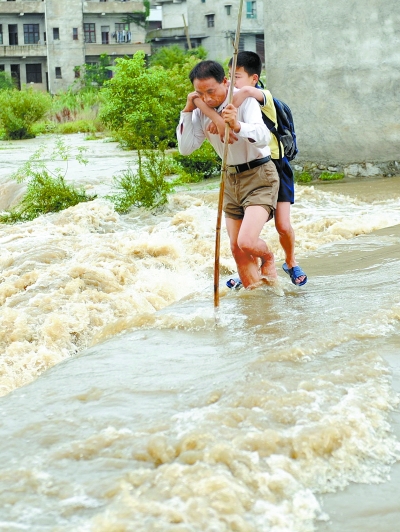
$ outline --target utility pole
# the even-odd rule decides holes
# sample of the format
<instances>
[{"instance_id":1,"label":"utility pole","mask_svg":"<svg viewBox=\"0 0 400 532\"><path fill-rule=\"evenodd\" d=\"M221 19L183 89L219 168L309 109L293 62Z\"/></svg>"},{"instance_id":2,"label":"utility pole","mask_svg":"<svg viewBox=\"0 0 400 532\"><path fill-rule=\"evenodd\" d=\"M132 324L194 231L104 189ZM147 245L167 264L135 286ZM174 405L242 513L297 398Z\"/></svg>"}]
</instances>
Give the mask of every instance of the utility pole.
<instances>
[{"instance_id":1,"label":"utility pole","mask_svg":"<svg viewBox=\"0 0 400 532\"><path fill-rule=\"evenodd\" d=\"M188 46L188 49L191 50L192 48L190 39L187 25L186 24L185 17L183 13L182 15L183 19L184 27L185 32Z\"/></svg>"}]
</instances>

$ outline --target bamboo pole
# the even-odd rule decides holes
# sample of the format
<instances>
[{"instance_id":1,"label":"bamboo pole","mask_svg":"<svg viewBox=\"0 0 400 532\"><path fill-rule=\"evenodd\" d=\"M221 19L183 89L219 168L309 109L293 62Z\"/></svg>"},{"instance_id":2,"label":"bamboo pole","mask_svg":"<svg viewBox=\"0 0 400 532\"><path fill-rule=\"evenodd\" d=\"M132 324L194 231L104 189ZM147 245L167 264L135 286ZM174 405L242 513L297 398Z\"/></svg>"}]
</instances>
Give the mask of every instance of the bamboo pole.
<instances>
[{"instance_id":1,"label":"bamboo pole","mask_svg":"<svg viewBox=\"0 0 400 532\"><path fill-rule=\"evenodd\" d=\"M214 280L214 307L216 310L219 306L219 287L220 265L220 244L221 228L222 210L224 191L226 172L227 174L227 159L229 144L229 126L227 123L225 127L224 147L221 170L217 218L216 228L215 249ZM238 49L239 45L241 20L242 14L243 0L240 0L236 32L234 44L234 50L231 71L234 75L236 69ZM234 83L234 77L230 81L228 97L228 103L232 103Z\"/></svg>"}]
</instances>

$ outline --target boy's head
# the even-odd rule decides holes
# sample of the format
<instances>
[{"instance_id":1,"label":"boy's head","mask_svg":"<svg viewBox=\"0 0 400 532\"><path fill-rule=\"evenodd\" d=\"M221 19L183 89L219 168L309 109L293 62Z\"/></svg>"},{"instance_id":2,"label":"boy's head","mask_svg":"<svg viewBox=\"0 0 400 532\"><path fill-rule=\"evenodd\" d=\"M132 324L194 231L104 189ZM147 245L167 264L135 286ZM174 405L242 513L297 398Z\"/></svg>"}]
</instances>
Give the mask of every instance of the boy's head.
<instances>
[{"instance_id":1,"label":"boy's head","mask_svg":"<svg viewBox=\"0 0 400 532\"><path fill-rule=\"evenodd\" d=\"M189 77L193 85L195 90L203 101L210 107L217 108L225 101L228 91L228 82L222 65L215 61L208 60L199 62L190 72Z\"/></svg>"},{"instance_id":2,"label":"boy's head","mask_svg":"<svg viewBox=\"0 0 400 532\"><path fill-rule=\"evenodd\" d=\"M231 80L234 80L234 86L239 89L245 86L256 86L259 80L261 74L262 64L260 57L254 52L244 51L238 53L237 58L236 70L234 75L231 70L233 61L231 58L228 65Z\"/></svg>"}]
</instances>

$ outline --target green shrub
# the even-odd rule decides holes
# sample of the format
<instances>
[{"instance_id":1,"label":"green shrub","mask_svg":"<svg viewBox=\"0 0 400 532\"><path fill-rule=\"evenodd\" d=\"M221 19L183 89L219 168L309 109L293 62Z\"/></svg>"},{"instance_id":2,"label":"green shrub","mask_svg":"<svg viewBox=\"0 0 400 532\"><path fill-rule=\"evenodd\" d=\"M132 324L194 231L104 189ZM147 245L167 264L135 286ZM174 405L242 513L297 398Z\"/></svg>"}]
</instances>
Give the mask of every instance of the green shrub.
<instances>
[{"instance_id":1,"label":"green shrub","mask_svg":"<svg viewBox=\"0 0 400 532\"><path fill-rule=\"evenodd\" d=\"M177 152L173 154L175 161L179 163L183 170L182 177L185 178L185 174L187 174L193 178L189 181L195 182L200 181L205 178L209 178L221 172L221 161L211 144L207 141L205 141L200 148L196 150L191 154L187 156L183 156ZM185 180L184 182L189 182Z\"/></svg>"},{"instance_id":2,"label":"green shrub","mask_svg":"<svg viewBox=\"0 0 400 532\"><path fill-rule=\"evenodd\" d=\"M295 172L295 182L304 183L306 183L312 181L312 176L309 172L305 171L301 172Z\"/></svg>"},{"instance_id":3,"label":"green shrub","mask_svg":"<svg viewBox=\"0 0 400 532\"><path fill-rule=\"evenodd\" d=\"M192 56L202 60L206 59L207 55L205 48L201 46L194 49L185 51L180 45L173 45L172 46L162 47L157 50L150 56L149 63L152 66L161 66L165 69L169 70L179 65L183 66L187 61L188 56Z\"/></svg>"},{"instance_id":4,"label":"green shrub","mask_svg":"<svg viewBox=\"0 0 400 532\"><path fill-rule=\"evenodd\" d=\"M344 173L332 173L325 171L321 173L319 177L319 180L325 181L340 180L344 178Z\"/></svg>"},{"instance_id":5,"label":"green shrub","mask_svg":"<svg viewBox=\"0 0 400 532\"><path fill-rule=\"evenodd\" d=\"M122 213L126 213L132 206L150 209L157 208L165 204L168 199L168 193L173 190L173 185L165 180L165 176L169 174L171 167L168 159L163 151L151 150L145 150L143 154L139 151L138 171L134 171L130 167L119 175L114 177L114 186L116 193L107 197L114 203L117 212Z\"/></svg>"},{"instance_id":6,"label":"green shrub","mask_svg":"<svg viewBox=\"0 0 400 532\"><path fill-rule=\"evenodd\" d=\"M76 120L76 121L61 123L57 125L57 132L61 134L86 133L93 133L97 130L93 122L94 121L84 120Z\"/></svg>"},{"instance_id":7,"label":"green shrub","mask_svg":"<svg viewBox=\"0 0 400 532\"><path fill-rule=\"evenodd\" d=\"M22 91L16 90L6 90L0 91L0 121L6 133L6 138L10 140L32 138L35 136L32 130L33 124L43 118L48 110L51 108L51 97L46 93L39 92L30 88Z\"/></svg>"},{"instance_id":8,"label":"green shrub","mask_svg":"<svg viewBox=\"0 0 400 532\"><path fill-rule=\"evenodd\" d=\"M75 187L65 182L65 177L70 157L70 150L61 140L57 140L55 148L49 159L50 161L61 160L65 163L65 170L58 168L53 171L48 168L44 160L45 146L40 147L29 159L13 176L19 182L27 182L27 191L19 204L10 211L3 212L0 216L0 223L12 223L29 221L43 214L60 211L81 202L93 200L96 196L88 196L84 189ZM82 154L85 148L80 148L76 160L82 164L88 164Z\"/></svg>"},{"instance_id":9,"label":"green shrub","mask_svg":"<svg viewBox=\"0 0 400 532\"><path fill-rule=\"evenodd\" d=\"M7 73L3 71L0 71L0 91L3 90L11 90L16 88L15 80L12 77L12 76Z\"/></svg>"}]
</instances>

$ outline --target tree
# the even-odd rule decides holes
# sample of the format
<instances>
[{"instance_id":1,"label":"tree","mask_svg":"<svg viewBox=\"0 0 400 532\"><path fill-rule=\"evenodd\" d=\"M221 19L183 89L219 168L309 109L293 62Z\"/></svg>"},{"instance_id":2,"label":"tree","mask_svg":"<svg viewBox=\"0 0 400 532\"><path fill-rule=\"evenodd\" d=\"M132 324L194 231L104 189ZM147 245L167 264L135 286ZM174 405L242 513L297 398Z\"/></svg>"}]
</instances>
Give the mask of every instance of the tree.
<instances>
[{"instance_id":1,"label":"tree","mask_svg":"<svg viewBox=\"0 0 400 532\"><path fill-rule=\"evenodd\" d=\"M160 66L146 68L144 52L139 51L130 59L116 59L115 76L106 83L102 91L105 103L101 110L100 117L107 127L114 131L119 141L130 149L155 148L163 140L169 145L176 145L175 131L179 118L179 113L186 101L186 96L191 89L188 73L195 63L195 59L189 57L183 68L180 64L169 71Z\"/></svg>"}]
</instances>

